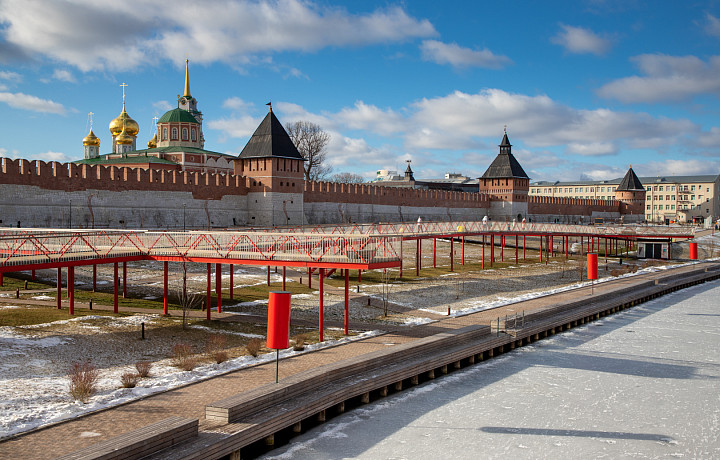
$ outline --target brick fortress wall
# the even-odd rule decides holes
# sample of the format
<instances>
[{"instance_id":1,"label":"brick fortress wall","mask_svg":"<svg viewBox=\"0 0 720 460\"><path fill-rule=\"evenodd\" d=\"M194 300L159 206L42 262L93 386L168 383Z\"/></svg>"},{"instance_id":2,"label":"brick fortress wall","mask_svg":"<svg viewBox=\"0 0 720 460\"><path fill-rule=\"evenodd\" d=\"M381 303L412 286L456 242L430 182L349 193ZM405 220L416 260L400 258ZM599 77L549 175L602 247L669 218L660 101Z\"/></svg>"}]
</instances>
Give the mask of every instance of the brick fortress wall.
<instances>
[{"instance_id":1,"label":"brick fortress wall","mask_svg":"<svg viewBox=\"0 0 720 460\"><path fill-rule=\"evenodd\" d=\"M607 219L619 219L627 207L622 202L614 200L585 199L542 196L536 196L530 195L528 198L528 215L532 221L538 222L578 223L583 222L588 223L588 219L596 217L601 217Z\"/></svg>"}]
</instances>

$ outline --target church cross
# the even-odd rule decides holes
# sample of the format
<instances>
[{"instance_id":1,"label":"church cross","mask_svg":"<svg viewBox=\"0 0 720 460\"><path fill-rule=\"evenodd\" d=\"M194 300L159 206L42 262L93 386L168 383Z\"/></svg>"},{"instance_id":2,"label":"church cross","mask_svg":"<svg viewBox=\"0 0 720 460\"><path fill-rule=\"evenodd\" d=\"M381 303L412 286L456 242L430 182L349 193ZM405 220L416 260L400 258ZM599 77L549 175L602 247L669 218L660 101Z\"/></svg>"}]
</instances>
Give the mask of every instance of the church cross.
<instances>
[{"instance_id":1,"label":"church cross","mask_svg":"<svg viewBox=\"0 0 720 460\"><path fill-rule=\"evenodd\" d=\"M128 85L126 83L122 83L120 86L122 87L123 95L123 106L125 103L125 89Z\"/></svg>"}]
</instances>

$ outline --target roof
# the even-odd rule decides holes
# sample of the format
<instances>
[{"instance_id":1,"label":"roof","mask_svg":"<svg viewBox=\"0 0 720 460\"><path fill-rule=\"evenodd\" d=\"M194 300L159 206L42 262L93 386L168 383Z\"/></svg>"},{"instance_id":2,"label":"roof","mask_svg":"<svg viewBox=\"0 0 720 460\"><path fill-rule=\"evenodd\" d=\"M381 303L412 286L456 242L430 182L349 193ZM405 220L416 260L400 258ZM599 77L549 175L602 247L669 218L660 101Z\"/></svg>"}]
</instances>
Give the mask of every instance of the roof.
<instances>
[{"instance_id":1,"label":"roof","mask_svg":"<svg viewBox=\"0 0 720 460\"><path fill-rule=\"evenodd\" d=\"M720 175L695 175L693 176L645 176L639 177L640 182L649 186L653 184L667 184L690 183L711 183L720 180ZM568 181L540 181L532 182L529 186L546 187L581 186L610 185L619 185L623 178L616 178L608 180L590 180Z\"/></svg>"},{"instance_id":2,"label":"roof","mask_svg":"<svg viewBox=\"0 0 720 460\"><path fill-rule=\"evenodd\" d=\"M509 177L525 178L529 179L522 167L511 152L511 143L510 145L506 132L500 145L500 152L482 176L482 178L511 178Z\"/></svg>"},{"instance_id":3,"label":"roof","mask_svg":"<svg viewBox=\"0 0 720 460\"><path fill-rule=\"evenodd\" d=\"M108 158L109 155L115 155L115 153L103 154L96 158L78 160L73 163L79 164L117 164L147 162L150 163L179 164L178 163L151 155L146 155L149 153L171 153L180 152L200 154L209 154L232 158L236 156L228 154L190 147L176 146L169 146L163 147L129 151L125 155L131 155L118 158Z\"/></svg>"},{"instance_id":4,"label":"roof","mask_svg":"<svg viewBox=\"0 0 720 460\"><path fill-rule=\"evenodd\" d=\"M101 156L96 158L78 160L73 163L78 164L88 164L92 165L97 164L105 164L109 165L114 164L134 164L143 163L166 164L178 165L175 162L168 160L151 156L140 155L136 156L109 159L105 156Z\"/></svg>"},{"instance_id":5,"label":"roof","mask_svg":"<svg viewBox=\"0 0 720 460\"><path fill-rule=\"evenodd\" d=\"M616 191L623 191L644 190L644 188L638 177L636 175L631 167L630 167L617 188Z\"/></svg>"},{"instance_id":6,"label":"roof","mask_svg":"<svg viewBox=\"0 0 720 460\"><path fill-rule=\"evenodd\" d=\"M199 124L195 117L185 110L178 108L176 108L165 113L158 121L158 123L178 122L182 122Z\"/></svg>"},{"instance_id":7,"label":"roof","mask_svg":"<svg viewBox=\"0 0 720 460\"><path fill-rule=\"evenodd\" d=\"M304 161L303 157L299 152L284 128L272 111L271 109L258 127L242 151L238 158L263 158L272 157L298 159Z\"/></svg>"}]
</instances>

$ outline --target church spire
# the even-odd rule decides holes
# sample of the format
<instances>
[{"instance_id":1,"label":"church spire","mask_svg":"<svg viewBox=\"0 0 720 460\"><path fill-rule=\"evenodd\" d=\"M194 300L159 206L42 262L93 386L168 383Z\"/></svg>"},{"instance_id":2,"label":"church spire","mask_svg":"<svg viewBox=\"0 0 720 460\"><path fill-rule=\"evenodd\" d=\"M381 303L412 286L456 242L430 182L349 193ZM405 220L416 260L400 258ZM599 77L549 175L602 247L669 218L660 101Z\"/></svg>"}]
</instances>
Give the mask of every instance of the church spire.
<instances>
[{"instance_id":1,"label":"church spire","mask_svg":"<svg viewBox=\"0 0 720 460\"><path fill-rule=\"evenodd\" d=\"M186 59L186 68L185 77L184 94L183 96L189 99L191 98L190 88L189 77L189 61L190 60Z\"/></svg>"}]
</instances>

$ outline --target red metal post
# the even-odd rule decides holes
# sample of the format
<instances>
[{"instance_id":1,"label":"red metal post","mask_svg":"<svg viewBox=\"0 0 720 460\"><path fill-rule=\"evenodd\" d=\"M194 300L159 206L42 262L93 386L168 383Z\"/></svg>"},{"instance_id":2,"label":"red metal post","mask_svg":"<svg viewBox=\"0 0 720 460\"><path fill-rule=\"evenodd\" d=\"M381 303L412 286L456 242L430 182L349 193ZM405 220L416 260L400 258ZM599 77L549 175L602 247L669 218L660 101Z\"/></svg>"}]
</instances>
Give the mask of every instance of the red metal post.
<instances>
[{"instance_id":1,"label":"red metal post","mask_svg":"<svg viewBox=\"0 0 720 460\"><path fill-rule=\"evenodd\" d=\"M486 235L483 235L482 252L482 263L481 268L484 269L485 267L485 249L486 239Z\"/></svg>"},{"instance_id":2,"label":"red metal post","mask_svg":"<svg viewBox=\"0 0 720 460\"><path fill-rule=\"evenodd\" d=\"M526 258L526 235L523 235L523 259L525 262Z\"/></svg>"},{"instance_id":3,"label":"red metal post","mask_svg":"<svg viewBox=\"0 0 720 460\"><path fill-rule=\"evenodd\" d=\"M420 245L420 239L419 237L416 241L416 276L419 276L420 270L420 250L421 252Z\"/></svg>"},{"instance_id":4,"label":"red metal post","mask_svg":"<svg viewBox=\"0 0 720 460\"><path fill-rule=\"evenodd\" d=\"M517 265L518 263L518 236L516 233L515 238L515 261Z\"/></svg>"},{"instance_id":5,"label":"red metal post","mask_svg":"<svg viewBox=\"0 0 720 460\"><path fill-rule=\"evenodd\" d=\"M668 239L669 249L669 260L672 260L673 256L672 255L672 238Z\"/></svg>"},{"instance_id":6,"label":"red metal post","mask_svg":"<svg viewBox=\"0 0 720 460\"><path fill-rule=\"evenodd\" d=\"M494 260L494 234L491 234L490 239L490 247L491 245L490 252L490 268L494 267L493 266Z\"/></svg>"},{"instance_id":7,"label":"red metal post","mask_svg":"<svg viewBox=\"0 0 720 460\"><path fill-rule=\"evenodd\" d=\"M454 251L454 239L451 235L450 240L450 270L451 272L454 271L454 259L453 255Z\"/></svg>"},{"instance_id":8,"label":"red metal post","mask_svg":"<svg viewBox=\"0 0 720 460\"><path fill-rule=\"evenodd\" d=\"M361 274L362 270L360 269L358 269L358 283L359 283L363 282L361 280Z\"/></svg>"},{"instance_id":9,"label":"red metal post","mask_svg":"<svg viewBox=\"0 0 720 460\"><path fill-rule=\"evenodd\" d=\"M543 259L543 250L544 252L543 243L543 239L542 235L539 235L540 245L540 263L542 263Z\"/></svg>"},{"instance_id":10,"label":"red metal post","mask_svg":"<svg viewBox=\"0 0 720 460\"><path fill-rule=\"evenodd\" d=\"M320 268L319 271L319 341L322 342L323 340L324 304L324 268Z\"/></svg>"},{"instance_id":11,"label":"red metal post","mask_svg":"<svg viewBox=\"0 0 720 460\"><path fill-rule=\"evenodd\" d=\"M266 282L267 286L270 286L270 267L268 264L266 271Z\"/></svg>"},{"instance_id":12,"label":"red metal post","mask_svg":"<svg viewBox=\"0 0 720 460\"><path fill-rule=\"evenodd\" d=\"M349 330L349 269L344 269L345 291L344 316L344 334L348 336Z\"/></svg>"},{"instance_id":13,"label":"red metal post","mask_svg":"<svg viewBox=\"0 0 720 460\"><path fill-rule=\"evenodd\" d=\"M433 238L433 267L436 268L436 238Z\"/></svg>"},{"instance_id":14,"label":"red metal post","mask_svg":"<svg viewBox=\"0 0 720 460\"><path fill-rule=\"evenodd\" d=\"M61 287L62 285L62 270L59 266L57 269L56 292L56 303L57 309L61 309L62 291Z\"/></svg>"},{"instance_id":15,"label":"red metal post","mask_svg":"<svg viewBox=\"0 0 720 460\"><path fill-rule=\"evenodd\" d=\"M222 271L220 263L215 263L215 275L216 287L215 285L217 300L217 312L220 313L222 312L222 294L221 290L222 284Z\"/></svg>"},{"instance_id":16,"label":"red metal post","mask_svg":"<svg viewBox=\"0 0 720 460\"><path fill-rule=\"evenodd\" d=\"M68 273L67 286L69 302L69 311L70 315L74 315L74 267L69 265L68 269Z\"/></svg>"},{"instance_id":17,"label":"red metal post","mask_svg":"<svg viewBox=\"0 0 720 460\"><path fill-rule=\"evenodd\" d=\"M3 275L4 274L0 272L0 286L1 288L4 284Z\"/></svg>"},{"instance_id":18,"label":"red metal post","mask_svg":"<svg viewBox=\"0 0 720 460\"><path fill-rule=\"evenodd\" d=\"M119 289L118 284L119 280L118 273L118 262L114 263L114 277L113 275L114 283L114 313L118 313L119 311L118 293Z\"/></svg>"},{"instance_id":19,"label":"red metal post","mask_svg":"<svg viewBox=\"0 0 720 460\"><path fill-rule=\"evenodd\" d=\"M92 291L95 292L96 292L96 288L97 272L97 265L95 264L93 264L93 268ZM33 280L34 278L34 269L33 271Z\"/></svg>"},{"instance_id":20,"label":"red metal post","mask_svg":"<svg viewBox=\"0 0 720 460\"><path fill-rule=\"evenodd\" d=\"M308 288L311 289L312 289L312 282L311 284L312 278L312 272L310 267L307 268L308 284Z\"/></svg>"},{"instance_id":21,"label":"red metal post","mask_svg":"<svg viewBox=\"0 0 720 460\"><path fill-rule=\"evenodd\" d=\"M462 236L462 248L461 252L462 256L461 260L461 264L464 265L465 259L465 250L464 252L465 246L465 236Z\"/></svg>"},{"instance_id":22,"label":"red metal post","mask_svg":"<svg viewBox=\"0 0 720 460\"><path fill-rule=\"evenodd\" d=\"M211 312L210 314L211 306L211 264L207 262L206 271L206 300L205 304L206 310L206 319L209 321L211 318Z\"/></svg>"},{"instance_id":23,"label":"red metal post","mask_svg":"<svg viewBox=\"0 0 720 460\"><path fill-rule=\"evenodd\" d=\"M604 248L605 258L607 258L607 238L604 238Z\"/></svg>"},{"instance_id":24,"label":"red metal post","mask_svg":"<svg viewBox=\"0 0 720 460\"><path fill-rule=\"evenodd\" d=\"M34 281L35 281L36 277L36 272L34 268L31 272L31 280ZM2 275L0 272L0 286L2 286Z\"/></svg>"},{"instance_id":25,"label":"red metal post","mask_svg":"<svg viewBox=\"0 0 720 460\"><path fill-rule=\"evenodd\" d=\"M230 263L229 284L229 296L230 300L233 300L234 296L233 292L234 288L234 283L233 279L234 271L234 265ZM285 287L283 283L283 291Z\"/></svg>"},{"instance_id":26,"label":"red metal post","mask_svg":"<svg viewBox=\"0 0 720 460\"><path fill-rule=\"evenodd\" d=\"M399 273L399 277L402 278L403 276L403 246L404 241L401 237L400 242L400 260Z\"/></svg>"},{"instance_id":27,"label":"red metal post","mask_svg":"<svg viewBox=\"0 0 720 460\"><path fill-rule=\"evenodd\" d=\"M66 279L66 290L65 295L68 300L70 298L69 283L69 267L67 268Z\"/></svg>"},{"instance_id":28,"label":"red metal post","mask_svg":"<svg viewBox=\"0 0 720 460\"><path fill-rule=\"evenodd\" d=\"M122 266L123 272L122 293L123 298L126 298L127 294L127 288L126 290L127 282L127 263L125 262L124 261Z\"/></svg>"},{"instance_id":29,"label":"red metal post","mask_svg":"<svg viewBox=\"0 0 720 460\"><path fill-rule=\"evenodd\" d=\"M286 289L286 266L283 266L282 269L282 290L285 291ZM347 277L347 270L345 270L346 274Z\"/></svg>"},{"instance_id":30,"label":"red metal post","mask_svg":"<svg viewBox=\"0 0 720 460\"><path fill-rule=\"evenodd\" d=\"M162 264L164 265L163 280L163 311L166 316L169 312L169 308L168 285L168 262L166 261Z\"/></svg>"},{"instance_id":31,"label":"red metal post","mask_svg":"<svg viewBox=\"0 0 720 460\"><path fill-rule=\"evenodd\" d=\"M505 236L503 235L500 236L501 242L501 262L504 262L504 246Z\"/></svg>"},{"instance_id":32,"label":"red metal post","mask_svg":"<svg viewBox=\"0 0 720 460\"><path fill-rule=\"evenodd\" d=\"M628 247L629 239L626 238L625 241L625 257L627 260L628 256L629 249Z\"/></svg>"}]
</instances>

